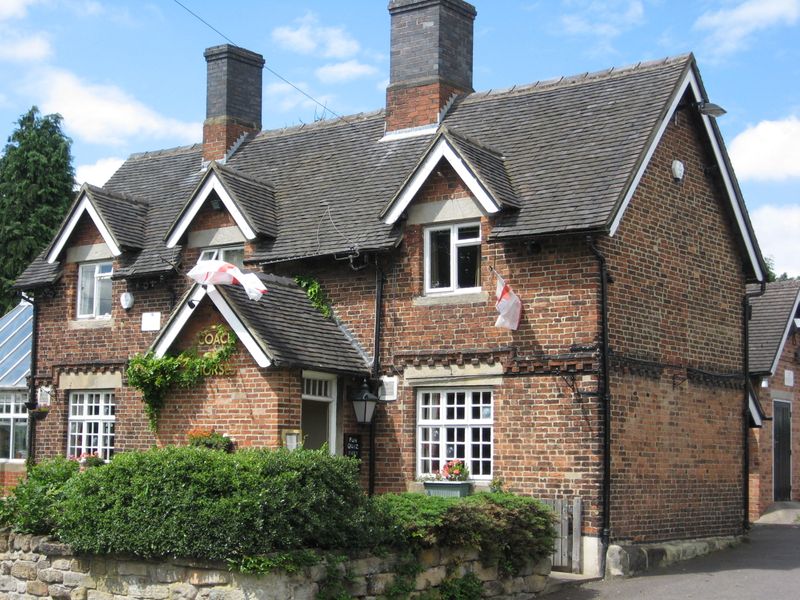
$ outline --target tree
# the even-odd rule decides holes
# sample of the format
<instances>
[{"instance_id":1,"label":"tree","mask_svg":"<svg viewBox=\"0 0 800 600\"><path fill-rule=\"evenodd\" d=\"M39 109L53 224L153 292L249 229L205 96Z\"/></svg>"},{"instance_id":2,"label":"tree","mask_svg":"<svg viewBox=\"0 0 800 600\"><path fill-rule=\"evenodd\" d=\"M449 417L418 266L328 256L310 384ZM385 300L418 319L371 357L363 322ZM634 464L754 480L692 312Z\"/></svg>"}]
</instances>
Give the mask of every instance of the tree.
<instances>
[{"instance_id":1,"label":"tree","mask_svg":"<svg viewBox=\"0 0 800 600\"><path fill-rule=\"evenodd\" d=\"M21 116L0 157L0 315L16 304L17 298L11 287L14 281L42 250L55 234L72 200L74 181L71 153L71 141L61 130L62 116L55 114L42 116L35 105L29 111Z\"/></svg>"}]
</instances>

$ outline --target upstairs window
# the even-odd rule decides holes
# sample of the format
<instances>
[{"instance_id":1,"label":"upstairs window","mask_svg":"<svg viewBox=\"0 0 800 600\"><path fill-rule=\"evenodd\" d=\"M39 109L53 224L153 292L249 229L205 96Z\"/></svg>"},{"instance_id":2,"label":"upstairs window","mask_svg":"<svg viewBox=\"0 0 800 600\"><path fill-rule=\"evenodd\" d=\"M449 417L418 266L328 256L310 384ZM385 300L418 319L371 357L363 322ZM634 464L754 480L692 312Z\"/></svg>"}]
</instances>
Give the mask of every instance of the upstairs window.
<instances>
[{"instance_id":1,"label":"upstairs window","mask_svg":"<svg viewBox=\"0 0 800 600\"><path fill-rule=\"evenodd\" d=\"M78 308L77 313L77 318L99 318L110 317L112 306L112 285L111 278L113 271L111 262L103 262L99 263L80 264L79 271L78 298L77 304Z\"/></svg>"},{"instance_id":2,"label":"upstairs window","mask_svg":"<svg viewBox=\"0 0 800 600\"><path fill-rule=\"evenodd\" d=\"M472 222L452 225L431 227L425 230L424 248L425 262L425 293L470 292L481 291L480 272L480 246L481 242L480 223Z\"/></svg>"},{"instance_id":3,"label":"upstairs window","mask_svg":"<svg viewBox=\"0 0 800 600\"><path fill-rule=\"evenodd\" d=\"M230 246L232 247L212 248L203 250L198 260L221 260L233 264L240 269L243 269L244 265L243 261L244 255L244 246Z\"/></svg>"}]
</instances>

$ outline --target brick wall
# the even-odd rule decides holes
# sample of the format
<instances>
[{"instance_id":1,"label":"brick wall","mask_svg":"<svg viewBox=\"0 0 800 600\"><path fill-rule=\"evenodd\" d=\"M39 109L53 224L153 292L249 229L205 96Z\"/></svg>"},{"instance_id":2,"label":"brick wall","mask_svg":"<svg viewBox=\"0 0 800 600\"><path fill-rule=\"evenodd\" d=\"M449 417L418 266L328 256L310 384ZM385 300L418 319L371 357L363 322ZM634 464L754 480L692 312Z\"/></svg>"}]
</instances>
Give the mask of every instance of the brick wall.
<instances>
[{"instance_id":1,"label":"brick wall","mask_svg":"<svg viewBox=\"0 0 800 600\"><path fill-rule=\"evenodd\" d=\"M742 522L742 350L741 301L744 294L743 258L735 244L736 234L715 176L704 175L702 167L713 163L700 138L698 124L683 111L671 122L644 175L615 236L601 241L613 281L609 286L610 341L616 367L611 381L612 413L612 536L616 539L650 540L737 533ZM673 159L681 159L686 167L685 179L679 183L673 181L670 168ZM721 376L703 376L692 369Z\"/></svg>"}]
</instances>

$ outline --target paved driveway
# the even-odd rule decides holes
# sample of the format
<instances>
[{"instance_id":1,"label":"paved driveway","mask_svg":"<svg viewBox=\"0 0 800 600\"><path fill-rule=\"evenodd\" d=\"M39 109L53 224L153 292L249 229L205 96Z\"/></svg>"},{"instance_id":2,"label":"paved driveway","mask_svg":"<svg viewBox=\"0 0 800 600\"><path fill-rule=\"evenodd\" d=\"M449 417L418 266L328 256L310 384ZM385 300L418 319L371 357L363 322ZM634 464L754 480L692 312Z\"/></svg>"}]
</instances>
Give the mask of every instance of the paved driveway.
<instances>
[{"instance_id":1,"label":"paved driveway","mask_svg":"<svg viewBox=\"0 0 800 600\"><path fill-rule=\"evenodd\" d=\"M800 525L777 525L759 524L753 526L748 541L732 549L725 550L631 578L600 581L558 591L545 597L546 600L617 600L636 599L661 600L800 600Z\"/></svg>"}]
</instances>

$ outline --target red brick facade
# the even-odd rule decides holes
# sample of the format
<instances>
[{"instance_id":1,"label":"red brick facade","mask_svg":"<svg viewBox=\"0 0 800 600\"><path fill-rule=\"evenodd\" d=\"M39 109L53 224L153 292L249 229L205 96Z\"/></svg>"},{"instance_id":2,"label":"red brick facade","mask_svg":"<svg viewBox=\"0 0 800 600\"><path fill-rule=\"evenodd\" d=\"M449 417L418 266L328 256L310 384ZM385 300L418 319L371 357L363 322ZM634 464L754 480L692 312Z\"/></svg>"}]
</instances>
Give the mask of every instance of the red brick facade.
<instances>
[{"instance_id":1,"label":"red brick facade","mask_svg":"<svg viewBox=\"0 0 800 600\"><path fill-rule=\"evenodd\" d=\"M456 96L465 91L442 82L438 81L424 85L406 85L387 88L386 100L387 114L386 118L387 132L434 124L438 123L440 114L447 105Z\"/></svg>"},{"instance_id":2,"label":"red brick facade","mask_svg":"<svg viewBox=\"0 0 800 600\"><path fill-rule=\"evenodd\" d=\"M612 419L612 538L644 541L739 533L742 525L742 338L740 305L744 290L743 260L722 192L701 167L710 163L697 123L682 115L668 127L614 236L598 238L614 282L609 286L609 321L613 368L610 383ZM424 225L406 225L402 243L392 254L369 258L369 268L353 272L346 263L322 260L274 267L279 273L316 275L331 300L336 314L368 355L374 355L376 259L384 276L380 372L399 376L398 400L381 409L376 419L376 491L402 491L412 485L417 475L417 394L410 372L467 366L492 375L493 405L493 473L509 490L544 497L581 495L585 502L584 533L598 536L601 528L602 451L600 266L583 235L542 238L536 242L488 242L494 219L482 217L481 294L439 303L424 296ZM209 378L201 385L169 395L157 436L148 430L139 394L125 385L117 390L116 450L120 451L184 442L188 429L203 425L230 434L240 446L279 446L282 430L301 427L301 370L259 369L241 344L231 361L235 376ZM40 298L39 349L36 384L53 384L57 390L49 413L37 423L36 457L66 453L67 391L58 385L61 374L75 372L123 372L128 357L147 350L157 333L140 331L142 312L160 312L162 326L189 283L185 277L170 277L149 289L133 288L135 306L127 313L116 300L129 284L115 280L111 320L77 323L75 304L77 265L68 263L52 298ZM493 269L502 274L525 304L517 331L495 328ZM453 170L445 162L419 193L415 203L471 198ZM356 425L348 397L354 381L343 377L338 383L337 444L348 433L362 434L362 457L367 460L367 430ZM192 346L199 330L223 319L205 299L174 346ZM227 213L200 212L192 230L232 225ZM96 231L91 223L80 223L69 245L97 243ZM687 164L685 180L674 183L669 166L675 157ZM199 248L183 256L184 272L197 260Z\"/></svg>"}]
</instances>

